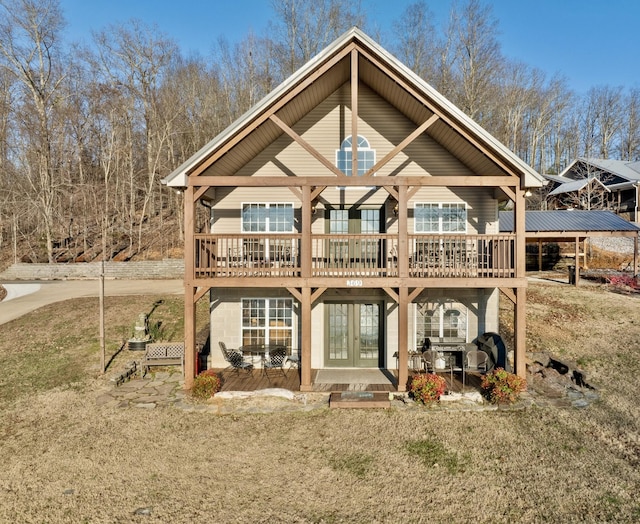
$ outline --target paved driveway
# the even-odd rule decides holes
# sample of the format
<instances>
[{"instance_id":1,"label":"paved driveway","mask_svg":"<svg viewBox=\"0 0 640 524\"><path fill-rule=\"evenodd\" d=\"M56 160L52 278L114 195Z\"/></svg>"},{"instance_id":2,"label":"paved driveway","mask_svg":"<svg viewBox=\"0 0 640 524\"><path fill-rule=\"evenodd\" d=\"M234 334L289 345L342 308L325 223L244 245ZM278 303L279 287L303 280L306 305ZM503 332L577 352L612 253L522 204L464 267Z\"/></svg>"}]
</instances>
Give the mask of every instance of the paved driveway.
<instances>
[{"instance_id":1,"label":"paved driveway","mask_svg":"<svg viewBox=\"0 0 640 524\"><path fill-rule=\"evenodd\" d=\"M80 297L99 297L99 284L97 280L90 281L84 280L70 280L68 281L9 282L2 282L8 293L7 298L0 303L0 324L3 324L46 305L57 302ZM105 296L147 295L164 294L182 294L184 291L183 280L105 280Z\"/></svg>"}]
</instances>

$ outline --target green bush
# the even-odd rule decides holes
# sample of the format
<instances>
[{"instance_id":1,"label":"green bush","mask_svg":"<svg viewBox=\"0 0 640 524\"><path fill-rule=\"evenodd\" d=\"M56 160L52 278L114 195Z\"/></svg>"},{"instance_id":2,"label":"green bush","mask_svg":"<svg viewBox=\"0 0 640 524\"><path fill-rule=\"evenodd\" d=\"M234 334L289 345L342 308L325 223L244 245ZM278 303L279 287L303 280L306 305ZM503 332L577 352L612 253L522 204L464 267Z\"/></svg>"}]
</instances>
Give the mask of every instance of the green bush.
<instances>
[{"instance_id":1,"label":"green bush","mask_svg":"<svg viewBox=\"0 0 640 524\"><path fill-rule=\"evenodd\" d=\"M194 383L190 394L195 398L202 400L208 399L212 397L220 390L221 384L220 379L214 370L207 370L202 372L194 379Z\"/></svg>"},{"instance_id":2,"label":"green bush","mask_svg":"<svg viewBox=\"0 0 640 524\"><path fill-rule=\"evenodd\" d=\"M526 381L522 378L501 368L496 369L485 375L482 380L481 386L483 394L490 402L495 404L504 403L514 403L519 399L520 393L526 389Z\"/></svg>"},{"instance_id":3,"label":"green bush","mask_svg":"<svg viewBox=\"0 0 640 524\"><path fill-rule=\"evenodd\" d=\"M446 382L444 378L436 374L428 374L417 374L412 377L410 385L410 393L416 401L426 404L439 400L442 394L444 394L446 387Z\"/></svg>"}]
</instances>

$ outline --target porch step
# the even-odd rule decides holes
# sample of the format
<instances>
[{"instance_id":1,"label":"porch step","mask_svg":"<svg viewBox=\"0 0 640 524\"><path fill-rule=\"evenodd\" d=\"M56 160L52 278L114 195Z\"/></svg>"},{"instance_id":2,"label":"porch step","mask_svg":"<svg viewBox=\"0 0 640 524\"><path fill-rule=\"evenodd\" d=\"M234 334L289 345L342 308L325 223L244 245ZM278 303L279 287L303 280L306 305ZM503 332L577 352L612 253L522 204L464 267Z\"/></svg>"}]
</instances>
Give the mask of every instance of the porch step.
<instances>
[{"instance_id":1,"label":"porch step","mask_svg":"<svg viewBox=\"0 0 640 524\"><path fill-rule=\"evenodd\" d=\"M390 407L389 392L383 392L349 391L343 391L339 392L332 392L330 396L329 403L329 408L355 408L359 409L368 408L381 408L385 409Z\"/></svg>"}]
</instances>

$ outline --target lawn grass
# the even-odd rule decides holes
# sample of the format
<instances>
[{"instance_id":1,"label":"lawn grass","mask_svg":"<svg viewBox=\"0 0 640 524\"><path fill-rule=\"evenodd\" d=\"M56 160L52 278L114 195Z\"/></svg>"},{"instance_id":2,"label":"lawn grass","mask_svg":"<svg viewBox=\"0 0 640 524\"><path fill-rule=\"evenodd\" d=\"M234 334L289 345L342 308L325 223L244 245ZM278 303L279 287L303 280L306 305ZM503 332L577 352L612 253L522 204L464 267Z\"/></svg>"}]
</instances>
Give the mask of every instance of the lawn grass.
<instances>
[{"instance_id":1,"label":"lawn grass","mask_svg":"<svg viewBox=\"0 0 640 524\"><path fill-rule=\"evenodd\" d=\"M603 288L534 284L529 287L528 344L535 351L551 347L565 358L581 359L592 382L600 388L602 400L585 409L532 408L520 411L450 412L435 410L346 410L223 416L172 409L118 409L95 406L96 391L106 383L96 372L97 347L88 342L93 330L84 331L91 302L76 300L59 305L47 316L56 333L42 327L26 328L42 322L43 310L0 327L0 365L12 368L0 387L14 391L0 402L0 494L0 521L18 522L393 522L636 522L640 520L640 408L635 399L640 365L640 303L637 298L616 295ZM131 297L109 304L108 338L114 346L131 331L138 313L151 306L159 297ZM26 388L24 375L38 357L34 349L5 342L9 338L27 338L49 351L58 371L70 366L69 377L50 379L43 363ZM174 297L177 317L181 317L180 298ZM505 325L509 324L509 308L504 309ZM65 339L64 330L78 337ZM141 507L150 515L134 514Z\"/></svg>"}]
</instances>

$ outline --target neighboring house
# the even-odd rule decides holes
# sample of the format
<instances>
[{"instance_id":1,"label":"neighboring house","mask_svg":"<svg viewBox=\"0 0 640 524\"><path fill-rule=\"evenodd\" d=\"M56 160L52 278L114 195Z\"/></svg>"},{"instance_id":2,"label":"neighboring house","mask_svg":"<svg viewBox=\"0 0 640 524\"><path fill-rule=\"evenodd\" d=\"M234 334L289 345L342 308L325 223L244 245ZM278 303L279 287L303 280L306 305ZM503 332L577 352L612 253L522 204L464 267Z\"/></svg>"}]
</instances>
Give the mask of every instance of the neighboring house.
<instances>
[{"instance_id":1,"label":"neighboring house","mask_svg":"<svg viewBox=\"0 0 640 524\"><path fill-rule=\"evenodd\" d=\"M398 391L406 390L409 351L420 347L427 336L433 342L470 343L485 332L499 332L499 299L504 296L513 305L515 369L522 377L525 373L525 190L542 186L543 178L359 29L354 28L338 39L164 180L171 187L185 191L185 300L186 384L189 388L195 372L195 303L202 298L210 299L211 367L226 367L217 341L233 347L255 343L286 345L301 351L301 391L313 390L312 370L327 368L376 368L398 370ZM497 204L511 199L515 216L513 233L500 234ZM211 230L204 233L195 233L195 205L203 200L211 210Z\"/></svg>"},{"instance_id":2,"label":"neighboring house","mask_svg":"<svg viewBox=\"0 0 640 524\"><path fill-rule=\"evenodd\" d=\"M584 158L578 158L557 176L545 175L549 182L547 189L547 208L553 210L559 209L610 210L630 221L638 222L638 200L640 181L640 162L630 162L617 160Z\"/></svg>"}]
</instances>

